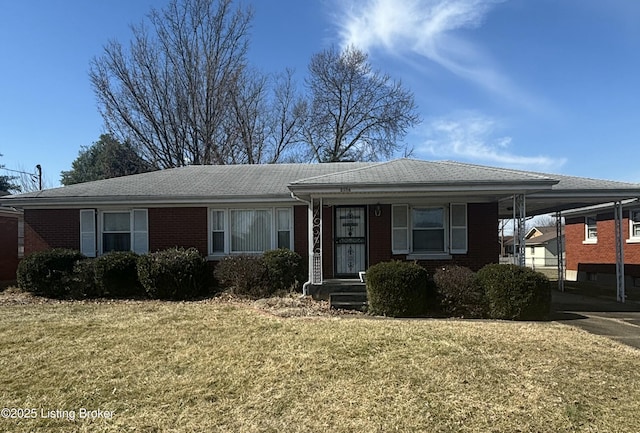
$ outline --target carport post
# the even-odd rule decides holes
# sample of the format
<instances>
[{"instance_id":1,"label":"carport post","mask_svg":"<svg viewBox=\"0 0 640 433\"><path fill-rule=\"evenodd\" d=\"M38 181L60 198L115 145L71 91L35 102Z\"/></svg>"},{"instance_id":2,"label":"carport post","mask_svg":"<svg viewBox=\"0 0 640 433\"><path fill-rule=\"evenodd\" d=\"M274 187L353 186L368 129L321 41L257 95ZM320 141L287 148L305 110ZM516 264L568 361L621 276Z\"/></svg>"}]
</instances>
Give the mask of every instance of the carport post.
<instances>
[{"instance_id":1,"label":"carport post","mask_svg":"<svg viewBox=\"0 0 640 433\"><path fill-rule=\"evenodd\" d=\"M514 225L513 230L514 252L515 264L523 267L526 265L525 230L526 210L525 195L523 194L514 194L513 199L513 221Z\"/></svg>"},{"instance_id":2,"label":"carport post","mask_svg":"<svg viewBox=\"0 0 640 433\"><path fill-rule=\"evenodd\" d=\"M616 272L617 294L617 301L623 303L625 302L625 286L624 263L623 225L622 225L623 215L622 202L617 200L614 204L615 233L616 255Z\"/></svg>"},{"instance_id":3,"label":"carport post","mask_svg":"<svg viewBox=\"0 0 640 433\"><path fill-rule=\"evenodd\" d=\"M564 292L564 281L565 277L564 272L564 244L563 240L562 219L561 211L556 211L556 231L557 255L558 289L560 292Z\"/></svg>"}]
</instances>

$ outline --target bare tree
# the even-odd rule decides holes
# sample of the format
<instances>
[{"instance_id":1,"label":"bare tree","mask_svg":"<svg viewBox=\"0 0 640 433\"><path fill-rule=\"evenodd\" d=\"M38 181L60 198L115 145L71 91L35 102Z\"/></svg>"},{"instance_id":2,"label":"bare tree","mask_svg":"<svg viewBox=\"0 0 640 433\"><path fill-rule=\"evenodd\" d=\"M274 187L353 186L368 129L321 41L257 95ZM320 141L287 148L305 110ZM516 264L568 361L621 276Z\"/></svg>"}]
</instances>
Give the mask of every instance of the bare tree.
<instances>
[{"instance_id":1,"label":"bare tree","mask_svg":"<svg viewBox=\"0 0 640 433\"><path fill-rule=\"evenodd\" d=\"M349 47L341 52L332 47L313 56L309 66L309 76L306 83L310 94L311 101L304 131L305 138L310 148L312 159L322 162L349 160L376 160L382 157L389 157L400 148L399 140L404 137L408 129L419 122L413 95L410 91L406 90L399 81L394 81L387 75L373 70L365 53L353 47Z\"/></svg>"},{"instance_id":2,"label":"bare tree","mask_svg":"<svg viewBox=\"0 0 640 433\"><path fill-rule=\"evenodd\" d=\"M232 9L232 0L172 0L164 10L152 10L149 16L150 28L142 24L132 28L133 38L127 50L118 41L111 41L105 46L103 55L93 60L90 71L90 78L104 119L109 131L122 142L130 141L145 159L157 169L193 164L221 164L232 162L234 136L228 133L229 107L241 97L232 93L244 87L237 82L244 77L248 39L248 30L253 13L248 9Z\"/></svg>"}]
</instances>

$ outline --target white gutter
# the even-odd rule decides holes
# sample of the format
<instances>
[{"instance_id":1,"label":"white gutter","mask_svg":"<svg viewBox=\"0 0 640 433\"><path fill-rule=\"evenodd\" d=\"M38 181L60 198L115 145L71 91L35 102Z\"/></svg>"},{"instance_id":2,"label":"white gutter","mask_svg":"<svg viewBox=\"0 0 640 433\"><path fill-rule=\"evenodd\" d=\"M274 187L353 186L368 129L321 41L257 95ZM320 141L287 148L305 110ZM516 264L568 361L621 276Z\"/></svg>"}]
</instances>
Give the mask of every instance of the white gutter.
<instances>
[{"instance_id":1,"label":"white gutter","mask_svg":"<svg viewBox=\"0 0 640 433\"><path fill-rule=\"evenodd\" d=\"M303 285L302 289L303 291L302 296L308 296L309 292L308 288L312 283L311 271L313 273L312 264L312 251L313 246L311 241L313 235L312 226L313 222L311 216L312 215L308 215L308 244L309 242L308 249L308 279ZM294 192L291 192L291 197L294 199L307 205L308 212L310 213L311 205L311 201L307 201L303 199L296 196Z\"/></svg>"}]
</instances>

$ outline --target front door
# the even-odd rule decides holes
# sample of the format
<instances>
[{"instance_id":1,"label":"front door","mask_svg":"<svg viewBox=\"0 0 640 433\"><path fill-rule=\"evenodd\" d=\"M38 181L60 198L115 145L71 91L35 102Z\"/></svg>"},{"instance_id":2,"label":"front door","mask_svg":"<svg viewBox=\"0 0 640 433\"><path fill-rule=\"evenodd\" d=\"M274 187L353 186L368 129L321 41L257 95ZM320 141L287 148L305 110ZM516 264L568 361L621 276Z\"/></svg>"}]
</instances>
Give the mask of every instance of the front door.
<instances>
[{"instance_id":1,"label":"front door","mask_svg":"<svg viewBox=\"0 0 640 433\"><path fill-rule=\"evenodd\" d=\"M334 243L335 247L335 262L336 276L349 277L357 276L358 272L366 270L366 214L364 206L352 206L348 207L335 207L335 239Z\"/></svg>"}]
</instances>

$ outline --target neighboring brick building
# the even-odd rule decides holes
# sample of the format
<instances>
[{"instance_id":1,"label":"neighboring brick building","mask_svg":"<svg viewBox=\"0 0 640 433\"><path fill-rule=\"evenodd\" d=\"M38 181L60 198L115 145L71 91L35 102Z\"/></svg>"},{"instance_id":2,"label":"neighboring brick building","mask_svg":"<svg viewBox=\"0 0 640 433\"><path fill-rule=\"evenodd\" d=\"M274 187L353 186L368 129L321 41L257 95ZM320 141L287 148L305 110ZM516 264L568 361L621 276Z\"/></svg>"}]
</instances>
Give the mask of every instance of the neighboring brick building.
<instances>
[{"instance_id":1,"label":"neighboring brick building","mask_svg":"<svg viewBox=\"0 0 640 433\"><path fill-rule=\"evenodd\" d=\"M144 253L174 246L195 247L211 261L233 254L259 254L267 250L282 247L293 249L309 260L309 288L313 289L332 279L355 279L372 264L393 259L417 261L432 270L447 264L459 264L476 270L488 263L497 263L499 254L497 220L512 215L512 197L527 197L527 210L534 214L567 208L568 203L598 203L611 191L625 197L640 195L640 185L615 183L450 162L434 162L400 159L381 163L284 164L229 166L189 166L75 185L0 199L4 203L24 209L26 253L57 247L76 248L91 257L115 250L129 250ZM583 200L593 192L595 198Z\"/></svg>"},{"instance_id":2,"label":"neighboring brick building","mask_svg":"<svg viewBox=\"0 0 640 433\"><path fill-rule=\"evenodd\" d=\"M23 239L24 241L23 229L22 212L18 210L10 208L0 207L0 281L8 281L15 280L17 267L24 250Z\"/></svg>"},{"instance_id":3,"label":"neighboring brick building","mask_svg":"<svg viewBox=\"0 0 640 433\"><path fill-rule=\"evenodd\" d=\"M566 243L566 260L567 278L580 281L595 281L606 284L616 284L616 242L614 212L612 202L604 205L590 207L567 212L565 217ZM623 205L622 224L625 279L626 288L640 288L640 203L637 199L625 201Z\"/></svg>"}]
</instances>

